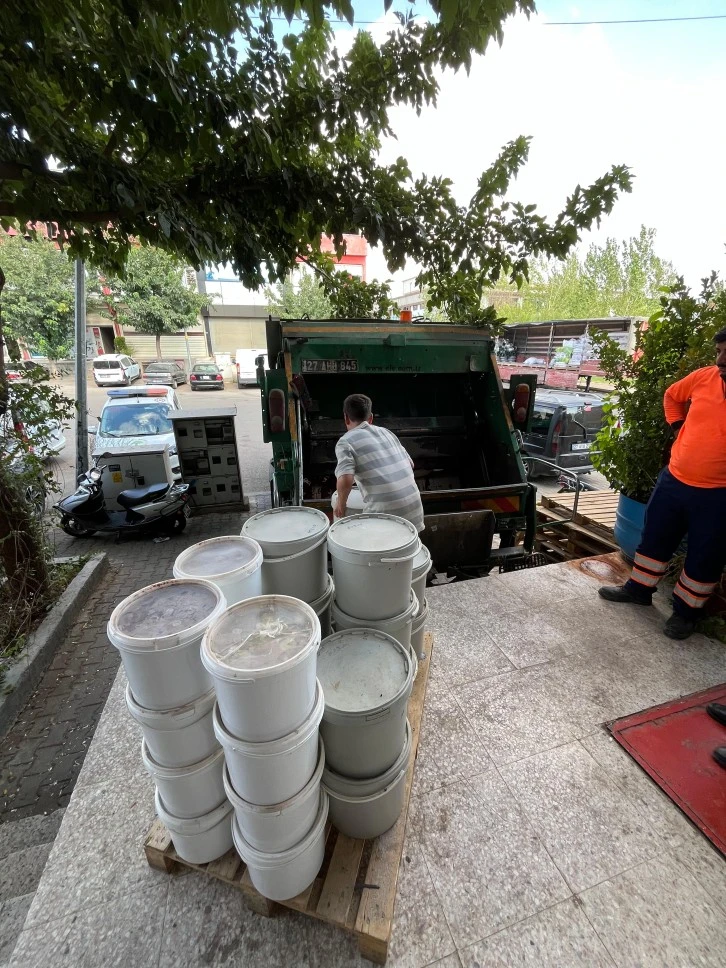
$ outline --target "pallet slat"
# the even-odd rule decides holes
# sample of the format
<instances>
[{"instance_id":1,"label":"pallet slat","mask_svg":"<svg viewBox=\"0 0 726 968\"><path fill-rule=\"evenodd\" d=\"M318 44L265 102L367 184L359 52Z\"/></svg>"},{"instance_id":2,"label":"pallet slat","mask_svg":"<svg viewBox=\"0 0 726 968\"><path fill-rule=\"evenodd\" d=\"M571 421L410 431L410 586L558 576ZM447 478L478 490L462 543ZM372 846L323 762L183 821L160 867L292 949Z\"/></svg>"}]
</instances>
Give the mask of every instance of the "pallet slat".
<instances>
[{"instance_id":1,"label":"pallet slat","mask_svg":"<svg viewBox=\"0 0 726 968\"><path fill-rule=\"evenodd\" d=\"M405 828L433 645L432 633L426 633L424 642L427 658L419 661L419 671L408 705L408 716L412 732L412 747L406 779L404 810L393 828L373 841L354 840L338 833L328 823L325 860L317 878L304 893L284 902L273 902L259 894L254 887L248 870L234 850L215 861L199 865L187 863L176 855L169 833L159 820L154 821L144 844L147 861L153 867L171 874L193 869L226 883L243 894L246 905L260 915L271 917L284 907L324 921L356 936L362 956L379 964L385 964L392 930L399 867L402 854Z\"/></svg>"}]
</instances>

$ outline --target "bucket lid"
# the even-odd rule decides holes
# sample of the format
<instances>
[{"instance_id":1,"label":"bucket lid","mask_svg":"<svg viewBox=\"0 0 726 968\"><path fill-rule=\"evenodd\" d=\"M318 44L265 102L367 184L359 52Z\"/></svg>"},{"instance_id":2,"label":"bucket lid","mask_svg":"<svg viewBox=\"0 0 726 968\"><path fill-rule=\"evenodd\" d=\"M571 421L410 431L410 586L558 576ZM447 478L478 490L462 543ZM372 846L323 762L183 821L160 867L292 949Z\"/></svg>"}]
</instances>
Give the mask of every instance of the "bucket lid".
<instances>
[{"instance_id":1,"label":"bucket lid","mask_svg":"<svg viewBox=\"0 0 726 968\"><path fill-rule=\"evenodd\" d=\"M366 553L384 553L400 551L406 548L414 542L418 542L418 533L414 525L405 519L397 516L380 513L365 513L359 515L338 519L331 525L328 535L329 542L345 550Z\"/></svg>"},{"instance_id":2,"label":"bucket lid","mask_svg":"<svg viewBox=\"0 0 726 968\"><path fill-rule=\"evenodd\" d=\"M239 680L278 673L307 657L312 650L316 649L320 641L320 623L315 611L307 604L293 597L277 595L266 595L248 599L229 607L207 631L202 642L202 659L209 672L223 678Z\"/></svg>"},{"instance_id":3,"label":"bucket lid","mask_svg":"<svg viewBox=\"0 0 726 968\"><path fill-rule=\"evenodd\" d=\"M226 800L221 804L208 813L194 818L179 818L169 812L163 802L157 788L155 795L155 805L157 816L171 832L186 835L202 834L210 830L228 818L233 809L232 804Z\"/></svg>"},{"instance_id":4,"label":"bucket lid","mask_svg":"<svg viewBox=\"0 0 726 968\"><path fill-rule=\"evenodd\" d=\"M243 861L254 868L275 870L286 866L309 849L323 834L328 815L329 802L327 794L321 787L318 810L313 826L306 836L295 845L281 852L265 852L252 847L245 839L240 830L237 818L235 814L232 820L232 833L234 845Z\"/></svg>"},{"instance_id":5,"label":"bucket lid","mask_svg":"<svg viewBox=\"0 0 726 968\"><path fill-rule=\"evenodd\" d=\"M164 710L149 710L138 703L132 693L130 684L127 683L125 694L126 704L130 714L141 726L148 726L156 730L170 730L179 729L193 724L211 712L215 701L215 691L211 689L200 697L184 705Z\"/></svg>"},{"instance_id":6,"label":"bucket lid","mask_svg":"<svg viewBox=\"0 0 726 968\"><path fill-rule=\"evenodd\" d=\"M419 631L426 623L428 616L428 607L427 600L425 597L419 606L418 611L412 622L412 632Z\"/></svg>"},{"instance_id":7,"label":"bucket lid","mask_svg":"<svg viewBox=\"0 0 726 968\"><path fill-rule=\"evenodd\" d=\"M174 572L184 576L210 579L240 572L250 573L260 566L262 561L262 550L258 542L251 538L241 535L227 535L213 538L200 542L187 549L178 556L174 565Z\"/></svg>"},{"instance_id":8,"label":"bucket lid","mask_svg":"<svg viewBox=\"0 0 726 968\"><path fill-rule=\"evenodd\" d=\"M291 542L309 540L327 529L329 523L326 514L314 508L297 506L268 509L248 518L243 525L243 534L254 539L262 544L287 544Z\"/></svg>"},{"instance_id":9,"label":"bucket lid","mask_svg":"<svg viewBox=\"0 0 726 968\"><path fill-rule=\"evenodd\" d=\"M415 580L428 573L431 567L431 556L427 547L421 542L419 550L413 561L413 579Z\"/></svg>"},{"instance_id":10,"label":"bucket lid","mask_svg":"<svg viewBox=\"0 0 726 968\"><path fill-rule=\"evenodd\" d=\"M201 579L170 579L145 587L123 600L112 612L107 628L108 638L114 646L135 651L160 650L187 644L202 633L207 626L227 606L222 592L212 583Z\"/></svg>"},{"instance_id":11,"label":"bucket lid","mask_svg":"<svg viewBox=\"0 0 726 968\"><path fill-rule=\"evenodd\" d=\"M318 654L317 671L324 693L326 709L351 713L377 710L395 700L404 689L410 677L411 661L408 651L393 637L375 629L357 628L338 632L323 640Z\"/></svg>"},{"instance_id":12,"label":"bucket lid","mask_svg":"<svg viewBox=\"0 0 726 968\"><path fill-rule=\"evenodd\" d=\"M309 603L315 612L318 614L329 606L334 594L334 583L332 575L328 574L327 581L326 590L322 596L314 601Z\"/></svg>"}]
</instances>

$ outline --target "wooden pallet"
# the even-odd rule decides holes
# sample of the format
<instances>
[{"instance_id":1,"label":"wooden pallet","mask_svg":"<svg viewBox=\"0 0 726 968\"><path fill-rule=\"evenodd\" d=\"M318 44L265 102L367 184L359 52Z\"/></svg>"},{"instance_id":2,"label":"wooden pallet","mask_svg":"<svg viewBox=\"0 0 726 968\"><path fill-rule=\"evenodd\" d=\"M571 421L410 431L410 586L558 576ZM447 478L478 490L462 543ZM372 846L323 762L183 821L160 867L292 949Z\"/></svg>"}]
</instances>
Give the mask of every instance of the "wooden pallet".
<instances>
[{"instance_id":1,"label":"wooden pallet","mask_svg":"<svg viewBox=\"0 0 726 968\"><path fill-rule=\"evenodd\" d=\"M412 731L412 748L406 780L404 808L396 824L384 835L371 841L354 840L339 833L329 824L326 830L326 848L324 861L317 878L305 892L285 902L272 902L257 892L252 883L246 865L233 850L209 864L191 864L181 859L174 850L169 833L159 819L154 822L144 843L145 855L150 866L169 873L178 873L191 869L223 881L241 892L248 907L264 916L273 916L283 907L320 919L356 936L362 957L379 964L385 964L392 930L399 866L402 854L405 828L433 645L432 633L425 633L426 660L419 660L419 670L408 705L408 716Z\"/></svg>"},{"instance_id":2,"label":"wooden pallet","mask_svg":"<svg viewBox=\"0 0 726 968\"><path fill-rule=\"evenodd\" d=\"M580 493L577 510L573 518L574 494L544 495L537 509L538 527L535 549L546 552L560 561L605 554L618 550L613 534L618 496L617 492L609 491Z\"/></svg>"}]
</instances>

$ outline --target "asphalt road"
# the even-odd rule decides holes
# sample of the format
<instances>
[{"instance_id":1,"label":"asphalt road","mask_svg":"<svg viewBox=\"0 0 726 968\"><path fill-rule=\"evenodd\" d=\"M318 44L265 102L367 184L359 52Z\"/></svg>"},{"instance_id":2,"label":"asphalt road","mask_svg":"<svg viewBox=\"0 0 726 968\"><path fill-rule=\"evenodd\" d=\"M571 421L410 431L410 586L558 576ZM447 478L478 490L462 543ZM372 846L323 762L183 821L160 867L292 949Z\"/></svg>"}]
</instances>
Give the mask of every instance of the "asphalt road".
<instances>
[{"instance_id":1,"label":"asphalt road","mask_svg":"<svg viewBox=\"0 0 726 968\"><path fill-rule=\"evenodd\" d=\"M262 493L269 494L269 482L268 469L272 454L271 445L263 443L259 389L253 387L238 389L235 380L227 380L223 391L191 391L187 384L177 388L180 405L185 408L236 406L237 414L235 422L237 442L244 491L247 496ZM75 465L76 455L75 424L65 428L67 445L53 463L53 469L64 496L75 489ZM91 380L87 386L88 414L88 424L92 427L98 424L102 407L107 395L107 389L97 387ZM58 387L69 397L75 398L75 385L72 379L59 381ZM144 381L139 381L134 386L142 386Z\"/></svg>"}]
</instances>

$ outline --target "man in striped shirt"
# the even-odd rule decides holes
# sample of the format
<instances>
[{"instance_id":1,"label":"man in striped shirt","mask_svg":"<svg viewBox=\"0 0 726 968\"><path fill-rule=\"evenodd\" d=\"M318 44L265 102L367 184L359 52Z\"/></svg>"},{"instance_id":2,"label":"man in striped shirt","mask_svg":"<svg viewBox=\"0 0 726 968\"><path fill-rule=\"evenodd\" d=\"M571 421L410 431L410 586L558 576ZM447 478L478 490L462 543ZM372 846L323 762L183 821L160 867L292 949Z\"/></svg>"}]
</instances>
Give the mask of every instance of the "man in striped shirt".
<instances>
[{"instance_id":1,"label":"man in striped shirt","mask_svg":"<svg viewBox=\"0 0 726 968\"><path fill-rule=\"evenodd\" d=\"M335 510L336 517L344 517L348 498L354 483L357 483L363 499L365 511L390 513L409 520L420 532L424 527L422 500L413 475L413 462L395 435L384 428L373 425L372 403L369 397L362 394L353 394L346 398L343 405L344 418L347 431L336 444L337 504Z\"/></svg>"}]
</instances>

